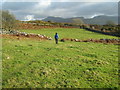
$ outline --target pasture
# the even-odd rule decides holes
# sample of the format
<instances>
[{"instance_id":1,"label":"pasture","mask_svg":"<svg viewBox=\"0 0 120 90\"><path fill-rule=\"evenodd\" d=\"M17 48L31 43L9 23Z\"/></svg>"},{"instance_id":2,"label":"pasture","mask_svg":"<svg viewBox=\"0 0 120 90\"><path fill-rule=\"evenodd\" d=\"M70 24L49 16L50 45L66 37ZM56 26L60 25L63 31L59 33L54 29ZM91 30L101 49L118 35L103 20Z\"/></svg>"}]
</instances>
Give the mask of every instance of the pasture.
<instances>
[{"instance_id":1,"label":"pasture","mask_svg":"<svg viewBox=\"0 0 120 90\"><path fill-rule=\"evenodd\" d=\"M3 79L2 86L4 88L117 88L118 86L118 45L110 44L97 43L87 42L72 42L68 41L64 42L59 42L58 46L55 44L54 39L52 40L45 40L38 41L40 40L26 39L22 39L18 40L14 38L12 39L3 37L2 42L3 46L2 51L3 54L2 59L2 67L3 71L2 75ZM49 37L53 37L56 32L58 33L60 38L75 38L83 40L84 39L106 39L104 38L110 39L114 38L117 39L117 37L99 34L97 33L86 31L82 29L74 29L76 28L70 29L57 28L53 29L49 29L31 30L20 30L23 32L32 33L43 34Z\"/></svg>"},{"instance_id":2,"label":"pasture","mask_svg":"<svg viewBox=\"0 0 120 90\"><path fill-rule=\"evenodd\" d=\"M87 31L83 29L75 28L70 28L72 29L68 28L48 28L50 29L45 28L44 29L34 30L21 30L19 31L30 33L42 34L47 36L50 37L54 38L54 34L57 32L58 33L60 38L75 38L84 40L85 39L99 39L103 38L106 39L104 38L109 39L114 39L112 38L117 39L119 38L117 37L115 37L101 34L93 32Z\"/></svg>"}]
</instances>

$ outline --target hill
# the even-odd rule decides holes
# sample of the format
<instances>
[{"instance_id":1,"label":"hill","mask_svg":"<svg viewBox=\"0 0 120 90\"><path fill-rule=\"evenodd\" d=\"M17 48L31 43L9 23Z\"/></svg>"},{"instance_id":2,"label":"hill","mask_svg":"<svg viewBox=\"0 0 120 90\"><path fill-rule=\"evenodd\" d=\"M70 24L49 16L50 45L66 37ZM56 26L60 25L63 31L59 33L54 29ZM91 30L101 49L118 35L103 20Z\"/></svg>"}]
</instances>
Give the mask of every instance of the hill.
<instances>
[{"instance_id":1,"label":"hill","mask_svg":"<svg viewBox=\"0 0 120 90\"><path fill-rule=\"evenodd\" d=\"M93 18L87 19L83 19L83 21L87 24L94 24L103 25L107 23L108 22L112 22L116 24L118 24L118 17L116 16L110 16L100 15L102 16L97 16Z\"/></svg>"},{"instance_id":2,"label":"hill","mask_svg":"<svg viewBox=\"0 0 120 90\"><path fill-rule=\"evenodd\" d=\"M71 18L67 18L57 17L49 16L46 18L42 20L45 21L49 21L58 22L63 23L61 22L68 23L72 23L73 22Z\"/></svg>"},{"instance_id":3,"label":"hill","mask_svg":"<svg viewBox=\"0 0 120 90\"><path fill-rule=\"evenodd\" d=\"M42 20L45 21L51 21L58 22L62 23L60 22L67 23L75 23L82 24L80 23L84 24L82 23L89 24L94 24L103 25L107 23L108 22L112 22L116 24L118 24L118 17L116 16L109 16L102 15L98 16L91 18L78 17L68 18L56 17L50 16Z\"/></svg>"}]
</instances>

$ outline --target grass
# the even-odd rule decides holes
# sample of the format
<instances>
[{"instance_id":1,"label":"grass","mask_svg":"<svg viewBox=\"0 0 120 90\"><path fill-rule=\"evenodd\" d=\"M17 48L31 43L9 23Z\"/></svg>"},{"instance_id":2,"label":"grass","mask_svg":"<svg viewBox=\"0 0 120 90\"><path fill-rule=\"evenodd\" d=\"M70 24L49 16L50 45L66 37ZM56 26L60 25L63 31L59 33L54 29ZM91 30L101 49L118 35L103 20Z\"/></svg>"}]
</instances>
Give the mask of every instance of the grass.
<instances>
[{"instance_id":1,"label":"grass","mask_svg":"<svg viewBox=\"0 0 120 90\"><path fill-rule=\"evenodd\" d=\"M54 38L54 34L57 32L59 34L60 38L69 38L84 39L91 39L91 38L95 39L99 39L104 38L105 39L106 38L113 39L111 38L116 38L116 39L119 37L105 35L93 32L87 31L83 29L75 28L71 29L67 28L69 29L58 28L52 29L53 28L49 29L45 29L33 30L20 30L23 32L32 33L41 34Z\"/></svg>"},{"instance_id":2,"label":"grass","mask_svg":"<svg viewBox=\"0 0 120 90\"><path fill-rule=\"evenodd\" d=\"M2 63L3 69L3 83L2 81L3 88L30 88L28 87L37 88L117 88L118 86L118 45L108 44L97 43L85 42L60 42L57 46L54 42L54 40L46 41L40 41L28 39L21 40L13 39L3 38L3 59ZM62 38L65 34L67 38L67 34L70 38L77 38L84 39L89 37L92 38L117 38L115 37L93 33L87 31L81 30L79 31L84 34L78 34L79 30L77 29L64 29L64 33L62 29L54 29L50 30L46 28L44 32L44 30L22 30L28 32L44 34L51 37L55 32L59 33ZM92 34L87 34L90 33Z\"/></svg>"}]
</instances>

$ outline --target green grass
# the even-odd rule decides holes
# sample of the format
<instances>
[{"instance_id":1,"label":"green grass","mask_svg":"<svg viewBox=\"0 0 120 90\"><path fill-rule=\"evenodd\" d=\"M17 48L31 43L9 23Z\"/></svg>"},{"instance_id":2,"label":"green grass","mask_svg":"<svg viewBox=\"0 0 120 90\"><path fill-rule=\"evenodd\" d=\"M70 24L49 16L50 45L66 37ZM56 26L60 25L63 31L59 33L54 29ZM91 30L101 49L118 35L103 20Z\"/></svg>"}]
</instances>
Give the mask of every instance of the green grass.
<instances>
[{"instance_id":1,"label":"green grass","mask_svg":"<svg viewBox=\"0 0 120 90\"><path fill-rule=\"evenodd\" d=\"M108 38L110 39L114 38L118 38L119 37L110 36L97 33L84 30L84 29L75 28L71 29L67 28L69 29L58 28L52 29L53 28L49 29L45 29L33 30L21 30L19 31L30 33L43 34L50 37L54 38L54 34L57 32L59 34L60 38L69 38L84 39L91 39L91 38L95 39Z\"/></svg>"},{"instance_id":2,"label":"green grass","mask_svg":"<svg viewBox=\"0 0 120 90\"><path fill-rule=\"evenodd\" d=\"M23 40L11 39L3 38L3 60L2 64L3 68L3 83L2 81L3 88L26 88L30 87L35 88L117 88L118 86L118 45L108 44L97 43L85 42L60 42L57 46L54 42L54 40L47 41L27 40ZM51 30L45 29L45 31L41 30L41 31L37 30L31 31L33 30L23 30L27 32L41 33L52 37L56 31L57 32L61 35L59 36L64 37L67 33L70 38L81 38L79 39L88 38L85 35L92 38L102 38L102 36L106 38L115 38L117 37L113 37L104 35L97 35L94 33L89 32L82 30L79 31L83 34L78 34L79 30L77 29L72 29L68 32L69 29L64 29L64 33L62 28L60 32L59 29ZM91 33L90 35L87 33Z\"/></svg>"}]
</instances>

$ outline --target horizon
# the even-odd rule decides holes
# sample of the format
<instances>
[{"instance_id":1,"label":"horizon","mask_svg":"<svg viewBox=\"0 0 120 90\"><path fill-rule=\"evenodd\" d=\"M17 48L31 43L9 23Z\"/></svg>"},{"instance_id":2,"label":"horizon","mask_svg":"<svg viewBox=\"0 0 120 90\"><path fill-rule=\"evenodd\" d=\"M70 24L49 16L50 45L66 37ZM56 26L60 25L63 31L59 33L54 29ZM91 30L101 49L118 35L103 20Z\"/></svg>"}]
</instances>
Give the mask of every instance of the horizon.
<instances>
[{"instance_id":1,"label":"horizon","mask_svg":"<svg viewBox=\"0 0 120 90\"><path fill-rule=\"evenodd\" d=\"M78 17L73 17L65 18L58 16L50 16L40 19L28 20L19 20L22 21L30 21L41 20L41 21L49 17L58 18L68 19L73 18L82 18L87 19L91 19L101 16L114 17L118 17L118 16L106 15L99 15L97 16L92 17L88 18L83 17L85 16L81 17L82 16Z\"/></svg>"}]
</instances>

